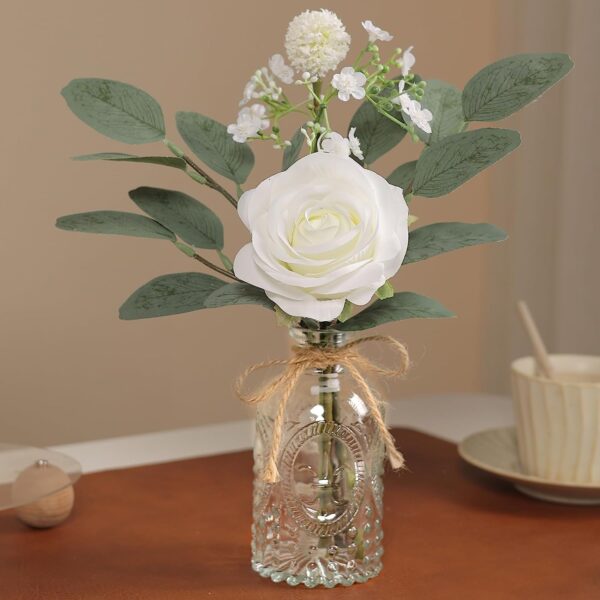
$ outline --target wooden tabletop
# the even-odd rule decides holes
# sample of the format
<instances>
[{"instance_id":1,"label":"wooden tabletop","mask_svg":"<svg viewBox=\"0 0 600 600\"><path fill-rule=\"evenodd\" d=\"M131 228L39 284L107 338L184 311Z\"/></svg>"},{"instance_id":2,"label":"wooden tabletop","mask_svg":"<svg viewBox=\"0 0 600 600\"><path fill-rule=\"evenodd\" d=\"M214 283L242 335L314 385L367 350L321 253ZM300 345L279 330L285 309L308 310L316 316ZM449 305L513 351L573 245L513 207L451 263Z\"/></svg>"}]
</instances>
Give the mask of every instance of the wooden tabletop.
<instances>
[{"instance_id":1,"label":"wooden tabletop","mask_svg":"<svg viewBox=\"0 0 600 600\"><path fill-rule=\"evenodd\" d=\"M368 583L345 588L307 590L269 582L250 569L250 542L252 461L250 451L88 475L77 484L75 510L68 522L52 530L35 531L22 526L11 512L0 513L0 599L6 600L191 600L200 598L247 599L355 598L416 600L537 600L589 600L600 597L600 509L592 507L569 507L540 502L519 494L506 484L481 474L460 462L454 445L412 430L395 430L395 436L408 461L409 469L399 475L388 473L385 482L385 549L383 573Z\"/></svg>"}]
</instances>

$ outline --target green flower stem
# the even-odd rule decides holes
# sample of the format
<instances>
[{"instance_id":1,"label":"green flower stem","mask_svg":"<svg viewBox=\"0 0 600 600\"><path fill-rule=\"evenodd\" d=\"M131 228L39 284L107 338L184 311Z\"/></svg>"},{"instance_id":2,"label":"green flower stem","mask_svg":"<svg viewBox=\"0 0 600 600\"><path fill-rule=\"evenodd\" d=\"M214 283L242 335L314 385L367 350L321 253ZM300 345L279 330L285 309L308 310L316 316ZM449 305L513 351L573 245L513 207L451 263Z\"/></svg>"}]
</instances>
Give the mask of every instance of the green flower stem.
<instances>
[{"instance_id":1,"label":"green flower stem","mask_svg":"<svg viewBox=\"0 0 600 600\"><path fill-rule=\"evenodd\" d=\"M319 465L319 479L322 481L329 481L327 487L321 490L319 496L320 509L322 514L327 514L332 510L333 498L333 492L332 483L335 466L333 463L332 452L333 441L330 435L322 434L319 439L320 464ZM323 417L326 422L334 422L334 402L337 400L335 392L329 392L319 391L319 403L323 408ZM327 374L331 372L331 367L328 367L319 378L319 387L322 389L327 387L329 381ZM330 544L330 537L321 537L319 540L319 547L328 547Z\"/></svg>"},{"instance_id":2,"label":"green flower stem","mask_svg":"<svg viewBox=\"0 0 600 600\"><path fill-rule=\"evenodd\" d=\"M362 58L368 50L368 46L367 46L360 51L353 65L354 70L359 70L358 67Z\"/></svg>"},{"instance_id":3,"label":"green flower stem","mask_svg":"<svg viewBox=\"0 0 600 600\"><path fill-rule=\"evenodd\" d=\"M206 180L206 185L222 194L236 209L237 207L237 200L213 178L199 166L179 148L165 138L163 141L168 148L177 156L185 161L187 165Z\"/></svg>"},{"instance_id":4,"label":"green flower stem","mask_svg":"<svg viewBox=\"0 0 600 600\"><path fill-rule=\"evenodd\" d=\"M193 258L201 263L207 267L224 276L236 281L240 282L240 280L231 272L225 269L218 266L196 253L192 254L192 258Z\"/></svg>"},{"instance_id":5,"label":"green flower stem","mask_svg":"<svg viewBox=\"0 0 600 600\"><path fill-rule=\"evenodd\" d=\"M193 248L182 242L178 241L174 241L173 244L182 252L187 256L197 260L209 268L225 276L240 282L240 280L235 277L232 270L222 268L201 256L197 254ZM227 261L232 262L219 250L217 250L219 256L224 257Z\"/></svg>"},{"instance_id":6,"label":"green flower stem","mask_svg":"<svg viewBox=\"0 0 600 600\"><path fill-rule=\"evenodd\" d=\"M407 131L410 131L410 128L404 123L394 117L386 111L380 107L370 95L367 95L367 99L370 103L374 105L378 112L386 117L399 126Z\"/></svg>"}]
</instances>

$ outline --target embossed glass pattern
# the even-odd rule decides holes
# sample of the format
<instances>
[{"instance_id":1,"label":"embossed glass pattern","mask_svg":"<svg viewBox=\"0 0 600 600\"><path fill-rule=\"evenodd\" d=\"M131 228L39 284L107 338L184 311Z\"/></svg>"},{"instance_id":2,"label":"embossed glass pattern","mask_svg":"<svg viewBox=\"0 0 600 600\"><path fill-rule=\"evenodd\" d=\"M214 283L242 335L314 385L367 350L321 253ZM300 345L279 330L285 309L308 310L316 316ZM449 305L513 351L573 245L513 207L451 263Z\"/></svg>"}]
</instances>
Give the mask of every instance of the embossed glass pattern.
<instances>
[{"instance_id":1,"label":"embossed glass pattern","mask_svg":"<svg viewBox=\"0 0 600 600\"><path fill-rule=\"evenodd\" d=\"M274 420L280 398L274 396L259 406L256 424L257 432L254 453L255 471L253 518L252 566L262 576L293 585L303 584L307 587L345 585L364 581L378 574L382 567L382 499L383 443L367 407L355 388L352 380L338 364L330 367L309 370L301 378L288 402L278 466L280 479L276 484L264 483L260 477L270 447ZM318 332L294 329L290 332L295 343L340 346L349 341L349 334L329 331Z\"/></svg>"}]
</instances>

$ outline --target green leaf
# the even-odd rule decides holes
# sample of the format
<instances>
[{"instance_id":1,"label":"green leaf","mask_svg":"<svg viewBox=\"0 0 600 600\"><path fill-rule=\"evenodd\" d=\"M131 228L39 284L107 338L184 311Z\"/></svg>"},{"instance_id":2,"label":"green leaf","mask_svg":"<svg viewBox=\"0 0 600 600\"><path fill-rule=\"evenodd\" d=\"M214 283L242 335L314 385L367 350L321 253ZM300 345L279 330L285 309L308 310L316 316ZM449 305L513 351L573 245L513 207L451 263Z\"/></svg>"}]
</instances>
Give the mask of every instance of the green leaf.
<instances>
[{"instance_id":1,"label":"green leaf","mask_svg":"<svg viewBox=\"0 0 600 600\"><path fill-rule=\"evenodd\" d=\"M365 101L354 114L348 128L356 127L355 135L359 139L364 159L364 164L371 164L378 158L396 146L406 135L406 131L377 110L369 101ZM400 111L395 110L390 114L402 122L403 118Z\"/></svg>"},{"instance_id":2,"label":"green leaf","mask_svg":"<svg viewBox=\"0 0 600 600\"><path fill-rule=\"evenodd\" d=\"M346 300L344 304L343 310L337 318L340 323L346 322L352 315L354 305L350 301Z\"/></svg>"},{"instance_id":3,"label":"green leaf","mask_svg":"<svg viewBox=\"0 0 600 600\"><path fill-rule=\"evenodd\" d=\"M185 170L187 165L183 159L177 157L151 156L144 157L121 153L104 152L92 154L82 155L73 157L74 160L83 161L100 160L141 163L153 164L167 166Z\"/></svg>"},{"instance_id":4,"label":"green leaf","mask_svg":"<svg viewBox=\"0 0 600 600\"><path fill-rule=\"evenodd\" d=\"M277 325L288 328L297 326L301 318L292 316L283 311L279 306L275 305L275 313L276 321Z\"/></svg>"},{"instance_id":5,"label":"green leaf","mask_svg":"<svg viewBox=\"0 0 600 600\"><path fill-rule=\"evenodd\" d=\"M245 182L254 165L254 154L247 143L239 143L234 141L224 125L199 113L189 112L178 112L176 116L177 126L179 133L196 156L212 169L221 175L239 184Z\"/></svg>"},{"instance_id":6,"label":"green leaf","mask_svg":"<svg viewBox=\"0 0 600 600\"><path fill-rule=\"evenodd\" d=\"M214 308L242 304L256 304L272 310L274 309L274 303L268 298L263 290L249 284L234 282L223 286L215 291L206 299L205 306L208 308Z\"/></svg>"},{"instance_id":7,"label":"green leaf","mask_svg":"<svg viewBox=\"0 0 600 600\"><path fill-rule=\"evenodd\" d=\"M423 108L429 109L433 115L431 123L432 134L426 133L415 126L415 132L420 139L429 145L433 144L450 135L459 132L463 129L465 122L462 109L461 92L453 86L442 81L434 80L428 80L425 88L423 97L420 101Z\"/></svg>"},{"instance_id":8,"label":"green leaf","mask_svg":"<svg viewBox=\"0 0 600 600\"><path fill-rule=\"evenodd\" d=\"M507 238L507 234L496 226L485 223L444 222L427 225L414 230L409 233L408 249L402 264L407 264L423 260L447 252L469 246L502 241Z\"/></svg>"},{"instance_id":9,"label":"green leaf","mask_svg":"<svg viewBox=\"0 0 600 600\"><path fill-rule=\"evenodd\" d=\"M196 272L188 272L165 275L157 277L135 291L120 308L119 314L121 319L130 320L166 316L199 310L205 308L205 301L212 292L226 284L221 280L209 275Z\"/></svg>"},{"instance_id":10,"label":"green leaf","mask_svg":"<svg viewBox=\"0 0 600 600\"><path fill-rule=\"evenodd\" d=\"M465 118L470 121L495 121L509 116L537 98L569 72L573 65L571 58L566 54L558 53L545 53L540 54L522 54L509 57L489 65L477 73L465 86L462 96L462 105Z\"/></svg>"},{"instance_id":11,"label":"green leaf","mask_svg":"<svg viewBox=\"0 0 600 600\"><path fill-rule=\"evenodd\" d=\"M371 328L388 322L413 318L440 318L456 316L436 301L425 296L410 292L398 292L391 298L377 301L344 323L336 326L341 331L356 331Z\"/></svg>"},{"instance_id":12,"label":"green leaf","mask_svg":"<svg viewBox=\"0 0 600 600\"><path fill-rule=\"evenodd\" d=\"M399 166L387 177L387 181L392 185L400 187L405 192L411 190L417 164L416 160Z\"/></svg>"},{"instance_id":13,"label":"green leaf","mask_svg":"<svg viewBox=\"0 0 600 600\"><path fill-rule=\"evenodd\" d=\"M177 235L184 241L198 248L215 249L222 249L224 241L223 225L215 213L198 201L183 193L164 189L148 187L141 187L129 192L130 198L145 212Z\"/></svg>"},{"instance_id":14,"label":"green leaf","mask_svg":"<svg viewBox=\"0 0 600 600\"><path fill-rule=\"evenodd\" d=\"M105 79L91 78L72 80L61 92L69 107L77 117L97 131L115 140L127 143L138 144L162 140L165 135L165 129L162 111L158 103L148 94L139 88L123 83Z\"/></svg>"},{"instance_id":15,"label":"green leaf","mask_svg":"<svg viewBox=\"0 0 600 600\"><path fill-rule=\"evenodd\" d=\"M394 295L394 289L392 285L389 281L386 281L381 287L376 290L376 294L377 298L381 300L389 298Z\"/></svg>"},{"instance_id":16,"label":"green leaf","mask_svg":"<svg viewBox=\"0 0 600 600\"><path fill-rule=\"evenodd\" d=\"M519 145L520 139L518 132L504 129L487 128L455 134L443 139L436 144L425 148L417 162L412 192L416 195L428 197L439 197L454 190L481 171L504 157Z\"/></svg>"},{"instance_id":17,"label":"green leaf","mask_svg":"<svg viewBox=\"0 0 600 600\"><path fill-rule=\"evenodd\" d=\"M285 147L284 152L282 166L282 170L287 170L298 158L306 138L305 137L300 127L294 134L291 140L291 145Z\"/></svg>"},{"instance_id":18,"label":"green leaf","mask_svg":"<svg viewBox=\"0 0 600 600\"><path fill-rule=\"evenodd\" d=\"M145 216L133 213L114 211L95 211L68 215L58 218L55 226L63 230L93 233L125 235L139 237L165 239L173 241L177 238L172 232L159 223Z\"/></svg>"}]
</instances>

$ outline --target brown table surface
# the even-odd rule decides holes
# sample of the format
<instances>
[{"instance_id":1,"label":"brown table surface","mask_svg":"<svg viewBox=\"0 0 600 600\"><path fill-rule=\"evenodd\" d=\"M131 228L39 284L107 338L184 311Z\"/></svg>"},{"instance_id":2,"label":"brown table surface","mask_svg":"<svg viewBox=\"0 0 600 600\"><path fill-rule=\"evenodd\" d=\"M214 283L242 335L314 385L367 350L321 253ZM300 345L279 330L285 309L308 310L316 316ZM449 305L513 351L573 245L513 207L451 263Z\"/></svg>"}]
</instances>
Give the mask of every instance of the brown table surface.
<instances>
[{"instance_id":1,"label":"brown table surface","mask_svg":"<svg viewBox=\"0 0 600 600\"><path fill-rule=\"evenodd\" d=\"M88 475L77 484L75 511L69 520L55 529L35 531L22 526L11 512L0 513L0 600L159 600L178 600L202 598L268 599L273 598L327 598L492 600L497 599L592 600L600 597L600 508L558 506L524 497L507 485L461 464L454 445L412 430L395 430L395 435L411 469L398 475L388 473L385 483L385 552L383 572L372 581L347 588L317 589L295 588L265 580L250 569L250 540L252 461L250 451Z\"/></svg>"}]
</instances>

